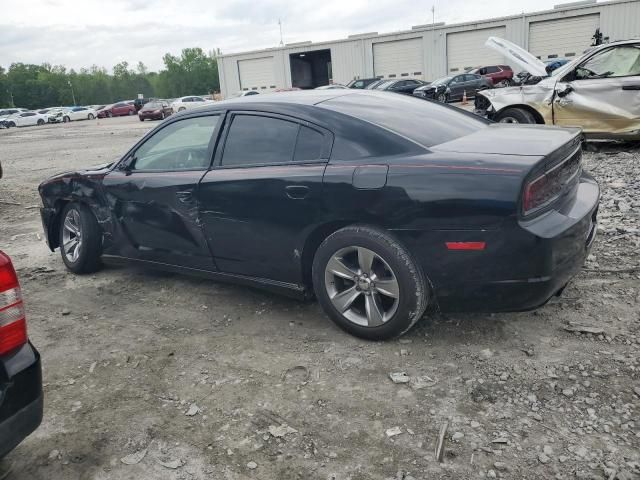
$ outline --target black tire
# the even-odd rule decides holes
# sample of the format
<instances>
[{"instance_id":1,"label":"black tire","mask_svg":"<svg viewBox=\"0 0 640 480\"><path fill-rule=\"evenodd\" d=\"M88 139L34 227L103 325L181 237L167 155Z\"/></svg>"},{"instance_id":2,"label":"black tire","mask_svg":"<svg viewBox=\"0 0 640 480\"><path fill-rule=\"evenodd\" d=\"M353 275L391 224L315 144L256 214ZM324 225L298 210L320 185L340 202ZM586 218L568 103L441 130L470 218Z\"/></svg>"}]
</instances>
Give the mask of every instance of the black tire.
<instances>
[{"instance_id":1,"label":"black tire","mask_svg":"<svg viewBox=\"0 0 640 480\"><path fill-rule=\"evenodd\" d=\"M16 127L16 124L12 121L7 123L7 128L11 128Z\"/></svg>"},{"instance_id":2,"label":"black tire","mask_svg":"<svg viewBox=\"0 0 640 480\"><path fill-rule=\"evenodd\" d=\"M45 124L45 121L42 119L38 119L37 124L39 126L41 126Z\"/></svg>"},{"instance_id":3,"label":"black tire","mask_svg":"<svg viewBox=\"0 0 640 480\"><path fill-rule=\"evenodd\" d=\"M64 116L63 118L63 122L65 123L69 123L70 122L70 118L68 116Z\"/></svg>"},{"instance_id":4,"label":"black tire","mask_svg":"<svg viewBox=\"0 0 640 480\"><path fill-rule=\"evenodd\" d=\"M93 273L101 268L102 233L96 218L88 207L79 203L70 203L63 210L60 219L59 238L59 242L62 260L68 269L74 273L79 274ZM65 251L64 242L64 223L68 215L74 211L78 213L79 219L81 235L82 240L78 249L78 255L76 259L72 260Z\"/></svg>"},{"instance_id":5,"label":"black tire","mask_svg":"<svg viewBox=\"0 0 640 480\"><path fill-rule=\"evenodd\" d=\"M436 95L436 100L441 103L447 103L448 101L448 95L445 93L441 93Z\"/></svg>"},{"instance_id":6,"label":"black tire","mask_svg":"<svg viewBox=\"0 0 640 480\"><path fill-rule=\"evenodd\" d=\"M427 282L422 270L409 253L395 238L385 231L374 227L357 225L346 227L337 231L324 240L316 252L312 268L312 276L315 294L320 304L329 317L342 329L358 337L370 340L385 340L400 336L409 330L422 316L427 306L430 296ZM397 283L397 301L389 314L389 318L378 325L373 326L361 325L347 318L334 304L330 296L326 277L332 275L326 273L328 263L341 251L348 250L353 247L365 249L373 253L386 264ZM349 313L358 308L367 317L364 305L369 294L364 294L350 304ZM352 283L354 288L358 288L357 281L345 280ZM356 303L362 301L362 307L358 307ZM380 295L377 293L371 296L377 296L380 300ZM373 273L369 279L374 280ZM348 285L343 288L349 289Z\"/></svg>"},{"instance_id":7,"label":"black tire","mask_svg":"<svg viewBox=\"0 0 640 480\"><path fill-rule=\"evenodd\" d=\"M96 117L91 113L89 113L88 116L88 120L92 120Z\"/></svg>"},{"instance_id":8,"label":"black tire","mask_svg":"<svg viewBox=\"0 0 640 480\"><path fill-rule=\"evenodd\" d=\"M495 119L497 122L504 123L529 124L535 124L537 123L533 114L526 110L519 108L508 108L498 114Z\"/></svg>"},{"instance_id":9,"label":"black tire","mask_svg":"<svg viewBox=\"0 0 640 480\"><path fill-rule=\"evenodd\" d=\"M164 111L161 113L161 120L164 120L166 117Z\"/></svg>"},{"instance_id":10,"label":"black tire","mask_svg":"<svg viewBox=\"0 0 640 480\"><path fill-rule=\"evenodd\" d=\"M139 119L142 123L144 120L142 117L139 117Z\"/></svg>"},{"instance_id":11,"label":"black tire","mask_svg":"<svg viewBox=\"0 0 640 480\"><path fill-rule=\"evenodd\" d=\"M114 115L110 112L106 112L106 117L108 118L110 118Z\"/></svg>"}]
</instances>

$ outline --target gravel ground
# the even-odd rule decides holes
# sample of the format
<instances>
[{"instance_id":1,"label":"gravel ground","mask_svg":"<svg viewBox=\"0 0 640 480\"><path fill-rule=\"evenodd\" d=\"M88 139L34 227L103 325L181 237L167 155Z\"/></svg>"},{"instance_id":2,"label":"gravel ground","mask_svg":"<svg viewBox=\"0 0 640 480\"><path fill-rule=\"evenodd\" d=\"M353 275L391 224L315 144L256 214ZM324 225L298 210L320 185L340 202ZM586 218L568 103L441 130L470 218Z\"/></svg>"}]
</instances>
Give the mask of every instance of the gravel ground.
<instances>
[{"instance_id":1,"label":"gravel ground","mask_svg":"<svg viewBox=\"0 0 640 480\"><path fill-rule=\"evenodd\" d=\"M112 160L154 125L134 117L0 131L0 150L6 177L0 181L0 245L13 259L23 284L31 339L43 355L45 414L42 426L6 459L14 465L11 479L389 479L544 478L640 479L640 146L591 145L585 155L586 168L596 176L603 189L598 238L585 269L558 298L536 312L488 315L428 315L401 340L383 343L364 342L339 331L314 303L301 303L256 290L174 275L127 268L108 268L92 276L74 276L65 270L58 254L49 252L42 239L36 187L41 180L56 172ZM448 424L443 463L435 461L434 450L442 425Z\"/></svg>"}]
</instances>

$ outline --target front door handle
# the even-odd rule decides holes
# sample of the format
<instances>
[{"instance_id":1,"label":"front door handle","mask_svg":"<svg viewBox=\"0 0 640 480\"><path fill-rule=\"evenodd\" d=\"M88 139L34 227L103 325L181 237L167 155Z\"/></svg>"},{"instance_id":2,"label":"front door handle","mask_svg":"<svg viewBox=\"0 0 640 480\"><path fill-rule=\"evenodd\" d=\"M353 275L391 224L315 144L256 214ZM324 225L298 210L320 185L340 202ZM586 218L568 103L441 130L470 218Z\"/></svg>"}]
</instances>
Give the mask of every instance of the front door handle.
<instances>
[{"instance_id":1,"label":"front door handle","mask_svg":"<svg viewBox=\"0 0 640 480\"><path fill-rule=\"evenodd\" d=\"M285 192L288 198L299 200L300 199L305 199L310 193L310 189L308 186L300 185L290 185L285 188Z\"/></svg>"},{"instance_id":2,"label":"front door handle","mask_svg":"<svg viewBox=\"0 0 640 480\"><path fill-rule=\"evenodd\" d=\"M176 192L176 196L181 203L183 203L188 204L193 202L194 200L193 195L193 191L188 190L190 191L182 191Z\"/></svg>"},{"instance_id":3,"label":"front door handle","mask_svg":"<svg viewBox=\"0 0 640 480\"><path fill-rule=\"evenodd\" d=\"M640 84L633 84L629 85L624 85L622 86L622 90L640 90Z\"/></svg>"}]
</instances>

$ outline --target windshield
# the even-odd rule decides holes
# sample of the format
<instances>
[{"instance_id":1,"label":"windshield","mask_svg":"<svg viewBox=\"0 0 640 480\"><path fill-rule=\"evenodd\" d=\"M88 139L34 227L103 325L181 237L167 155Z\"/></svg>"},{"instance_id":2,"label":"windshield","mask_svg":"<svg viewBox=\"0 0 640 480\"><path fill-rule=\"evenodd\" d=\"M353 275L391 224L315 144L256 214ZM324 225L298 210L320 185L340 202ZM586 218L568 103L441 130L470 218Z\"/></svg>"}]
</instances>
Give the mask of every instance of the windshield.
<instances>
[{"instance_id":1,"label":"windshield","mask_svg":"<svg viewBox=\"0 0 640 480\"><path fill-rule=\"evenodd\" d=\"M144 106L145 110L150 109L155 109L162 108L162 103L158 102L149 102Z\"/></svg>"},{"instance_id":2,"label":"windshield","mask_svg":"<svg viewBox=\"0 0 640 480\"><path fill-rule=\"evenodd\" d=\"M386 88L395 82L396 81L390 80L392 81L384 81L375 86L375 89L382 89Z\"/></svg>"},{"instance_id":3,"label":"windshield","mask_svg":"<svg viewBox=\"0 0 640 480\"><path fill-rule=\"evenodd\" d=\"M439 79L432 82L430 83L434 85L443 84L447 84L451 81L452 77L450 76L446 77L444 77Z\"/></svg>"}]
</instances>

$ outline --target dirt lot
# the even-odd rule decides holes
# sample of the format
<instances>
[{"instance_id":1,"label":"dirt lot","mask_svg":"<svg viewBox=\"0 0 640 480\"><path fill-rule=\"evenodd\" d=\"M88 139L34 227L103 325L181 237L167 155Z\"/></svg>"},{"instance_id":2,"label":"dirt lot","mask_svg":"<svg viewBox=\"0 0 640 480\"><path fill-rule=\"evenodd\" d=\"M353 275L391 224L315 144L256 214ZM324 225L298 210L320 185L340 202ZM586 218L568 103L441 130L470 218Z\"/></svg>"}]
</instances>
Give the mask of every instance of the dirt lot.
<instances>
[{"instance_id":1,"label":"dirt lot","mask_svg":"<svg viewBox=\"0 0 640 480\"><path fill-rule=\"evenodd\" d=\"M315 303L304 304L255 290L175 275L124 268L108 268L93 276L74 276L65 270L57 252L50 253L43 242L38 209L37 183L59 171L113 160L153 125L133 117L24 129L0 130L0 155L6 177L0 181L0 247L13 257L26 295L30 337L42 354L46 399L43 425L7 458L14 466L11 479L364 479L569 478L640 479L640 148L631 146L594 147L586 155L586 165L603 187L600 233L586 268L561 296L534 313L483 315L446 315L431 313L401 340L384 343L363 342L337 330ZM440 427L449 422L444 463L434 461L434 448ZM388 378L391 372L407 372L411 382L397 385ZM584 325L596 333L574 333Z\"/></svg>"}]
</instances>

